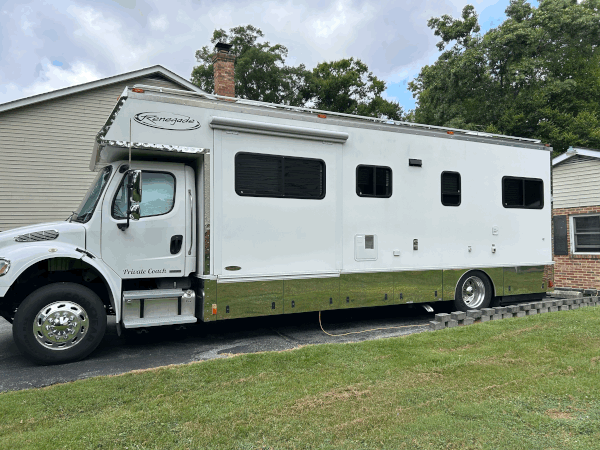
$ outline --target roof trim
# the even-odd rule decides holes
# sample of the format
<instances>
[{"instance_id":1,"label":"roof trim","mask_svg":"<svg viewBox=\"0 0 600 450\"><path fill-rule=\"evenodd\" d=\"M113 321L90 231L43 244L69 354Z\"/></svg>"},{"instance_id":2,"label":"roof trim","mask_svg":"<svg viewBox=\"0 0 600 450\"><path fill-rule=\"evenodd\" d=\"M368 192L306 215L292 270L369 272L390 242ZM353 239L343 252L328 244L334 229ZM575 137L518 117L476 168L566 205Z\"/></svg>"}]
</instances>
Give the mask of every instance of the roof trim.
<instances>
[{"instance_id":1,"label":"roof trim","mask_svg":"<svg viewBox=\"0 0 600 450\"><path fill-rule=\"evenodd\" d=\"M552 166L555 166L574 156L585 156L600 159L600 150L594 150L577 148L569 147L569 149L564 153L556 157L552 161Z\"/></svg>"},{"instance_id":2,"label":"roof trim","mask_svg":"<svg viewBox=\"0 0 600 450\"><path fill-rule=\"evenodd\" d=\"M94 81L33 96L5 103L0 105L0 112L2 112L61 97L96 88L102 87L136 78L147 76L155 74L159 74L171 81L191 91L201 94L206 94L206 92L190 82L160 65L156 65L150 67Z\"/></svg>"}]
</instances>

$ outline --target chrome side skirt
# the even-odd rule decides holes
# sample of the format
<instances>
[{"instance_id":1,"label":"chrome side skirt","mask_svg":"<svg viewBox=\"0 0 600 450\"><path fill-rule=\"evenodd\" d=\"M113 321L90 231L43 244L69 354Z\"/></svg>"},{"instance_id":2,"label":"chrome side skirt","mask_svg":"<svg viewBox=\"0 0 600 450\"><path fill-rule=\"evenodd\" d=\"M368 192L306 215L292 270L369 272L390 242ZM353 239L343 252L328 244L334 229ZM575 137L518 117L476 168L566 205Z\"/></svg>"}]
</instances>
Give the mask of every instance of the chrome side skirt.
<instances>
[{"instance_id":1,"label":"chrome side skirt","mask_svg":"<svg viewBox=\"0 0 600 450\"><path fill-rule=\"evenodd\" d=\"M463 275L472 270L481 271L488 275L493 285L493 296L505 296L538 293L544 293L551 289L548 282L553 279L553 266L519 266L487 268L364 273L342 274L338 277L269 280L259 281L219 282L215 280L204 279L204 292L201 309L203 321L316 311L413 303L429 303L442 300L453 300L458 282Z\"/></svg>"}]
</instances>

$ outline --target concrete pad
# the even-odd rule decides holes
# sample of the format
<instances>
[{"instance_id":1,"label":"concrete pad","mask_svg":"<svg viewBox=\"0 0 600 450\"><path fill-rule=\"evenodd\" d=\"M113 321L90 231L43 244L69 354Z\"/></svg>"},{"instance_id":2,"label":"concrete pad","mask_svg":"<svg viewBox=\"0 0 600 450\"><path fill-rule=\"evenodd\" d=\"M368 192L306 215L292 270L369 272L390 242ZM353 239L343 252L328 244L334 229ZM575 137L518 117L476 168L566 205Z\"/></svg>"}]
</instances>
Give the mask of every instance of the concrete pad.
<instances>
[{"instance_id":1,"label":"concrete pad","mask_svg":"<svg viewBox=\"0 0 600 450\"><path fill-rule=\"evenodd\" d=\"M440 313L435 315L434 320L438 322L446 324L450 319L451 318L450 314L446 313Z\"/></svg>"},{"instance_id":2,"label":"concrete pad","mask_svg":"<svg viewBox=\"0 0 600 450\"><path fill-rule=\"evenodd\" d=\"M452 320L455 320L460 321L466 318L466 313L464 312L452 312L450 315Z\"/></svg>"},{"instance_id":3,"label":"concrete pad","mask_svg":"<svg viewBox=\"0 0 600 450\"><path fill-rule=\"evenodd\" d=\"M483 313L479 310L468 310L466 313L467 317L470 318L477 319L481 318L482 314Z\"/></svg>"},{"instance_id":4,"label":"concrete pad","mask_svg":"<svg viewBox=\"0 0 600 450\"><path fill-rule=\"evenodd\" d=\"M445 323L434 321L430 321L429 324L430 329L433 331L440 330L445 328Z\"/></svg>"}]
</instances>

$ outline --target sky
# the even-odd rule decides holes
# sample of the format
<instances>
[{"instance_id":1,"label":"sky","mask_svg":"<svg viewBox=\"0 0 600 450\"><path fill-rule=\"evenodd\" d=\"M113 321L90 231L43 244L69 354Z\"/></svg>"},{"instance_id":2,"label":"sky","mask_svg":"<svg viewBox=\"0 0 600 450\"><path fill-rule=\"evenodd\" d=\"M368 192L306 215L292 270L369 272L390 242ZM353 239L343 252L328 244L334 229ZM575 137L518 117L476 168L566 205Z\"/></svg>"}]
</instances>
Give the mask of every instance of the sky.
<instances>
[{"instance_id":1,"label":"sky","mask_svg":"<svg viewBox=\"0 0 600 450\"><path fill-rule=\"evenodd\" d=\"M386 98L398 101L407 110L414 108L414 100L406 85L417 75L422 66L434 63L439 54L435 44L439 40L426 25L428 19L446 14L457 18L466 4L475 5L483 32L502 23L509 0L315 0L259 1L255 0L185 1L133 0L56 1L0 0L0 104L26 97L107 77L159 64L188 80L196 62L194 52L209 43L214 29L251 24L261 29L269 42L284 44L289 50L287 63L293 65L303 63L310 69L320 62L352 57L362 60L376 76L387 83Z\"/></svg>"}]
</instances>

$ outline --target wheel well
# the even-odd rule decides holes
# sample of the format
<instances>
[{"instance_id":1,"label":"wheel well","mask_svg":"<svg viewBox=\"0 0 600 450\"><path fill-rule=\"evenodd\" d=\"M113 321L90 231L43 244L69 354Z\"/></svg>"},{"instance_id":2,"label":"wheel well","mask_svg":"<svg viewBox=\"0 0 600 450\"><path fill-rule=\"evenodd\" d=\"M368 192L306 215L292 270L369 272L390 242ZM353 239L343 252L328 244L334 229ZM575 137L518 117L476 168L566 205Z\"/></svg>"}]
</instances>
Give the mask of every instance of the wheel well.
<instances>
[{"instance_id":1,"label":"wheel well","mask_svg":"<svg viewBox=\"0 0 600 450\"><path fill-rule=\"evenodd\" d=\"M46 285L58 282L74 282L88 287L98 295L107 309L107 314L114 314L110 301L110 290L102 275L93 267L87 263L78 259L61 257L41 261L28 268L19 276L8 291L0 304L0 315L12 323L15 311L26 297L34 291Z\"/></svg>"}]
</instances>

